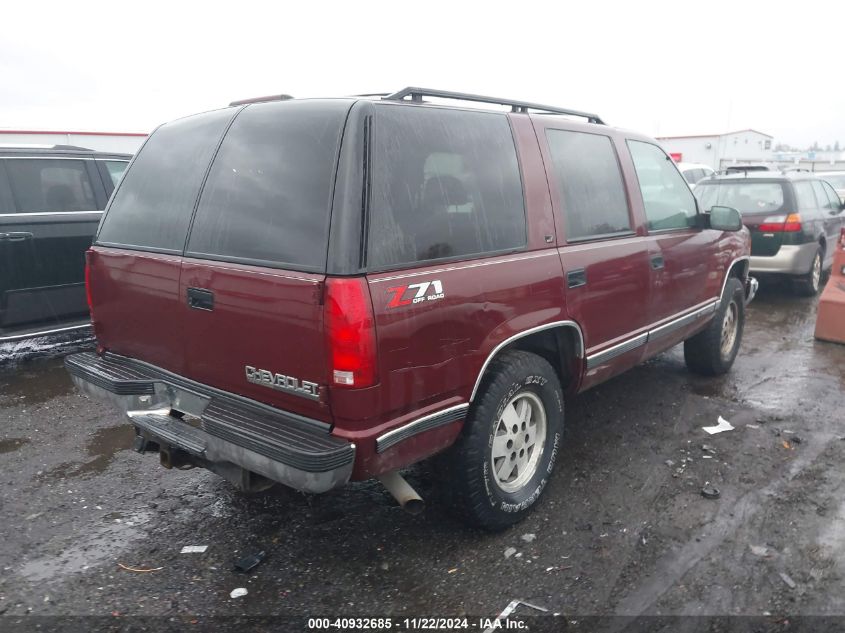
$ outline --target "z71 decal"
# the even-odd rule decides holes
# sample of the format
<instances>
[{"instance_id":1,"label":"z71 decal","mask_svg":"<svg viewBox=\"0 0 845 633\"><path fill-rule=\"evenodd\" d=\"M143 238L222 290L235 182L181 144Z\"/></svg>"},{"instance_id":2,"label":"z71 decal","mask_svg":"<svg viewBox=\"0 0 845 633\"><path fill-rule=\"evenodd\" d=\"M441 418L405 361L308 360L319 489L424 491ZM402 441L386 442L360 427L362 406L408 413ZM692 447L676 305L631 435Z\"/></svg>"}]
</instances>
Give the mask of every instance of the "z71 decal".
<instances>
[{"instance_id":1,"label":"z71 decal","mask_svg":"<svg viewBox=\"0 0 845 633\"><path fill-rule=\"evenodd\" d=\"M445 298L442 284L440 280L433 280L424 282L388 288L387 292L394 294L386 307L393 308L429 301L433 301Z\"/></svg>"}]
</instances>

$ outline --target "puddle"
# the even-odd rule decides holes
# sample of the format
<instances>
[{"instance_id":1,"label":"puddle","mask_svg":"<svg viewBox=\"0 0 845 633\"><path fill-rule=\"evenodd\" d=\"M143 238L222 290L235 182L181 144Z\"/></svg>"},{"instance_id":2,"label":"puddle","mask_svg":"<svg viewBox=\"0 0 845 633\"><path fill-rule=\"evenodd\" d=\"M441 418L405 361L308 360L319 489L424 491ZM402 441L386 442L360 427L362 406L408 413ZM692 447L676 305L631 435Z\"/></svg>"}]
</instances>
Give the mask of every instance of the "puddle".
<instances>
[{"instance_id":1,"label":"puddle","mask_svg":"<svg viewBox=\"0 0 845 633\"><path fill-rule=\"evenodd\" d=\"M9 439L0 440L0 454L12 452L31 442L28 438L7 438Z\"/></svg>"},{"instance_id":2,"label":"puddle","mask_svg":"<svg viewBox=\"0 0 845 633\"><path fill-rule=\"evenodd\" d=\"M18 366L17 370L6 369L0 373L0 408L11 406L30 406L45 402L55 397L66 395L72 392L73 385L61 359L53 359L45 361L39 361L28 363Z\"/></svg>"},{"instance_id":3,"label":"puddle","mask_svg":"<svg viewBox=\"0 0 845 633\"><path fill-rule=\"evenodd\" d=\"M42 475L42 479L49 480L54 480L77 477L104 472L118 452L131 448L135 436L134 427L130 424L99 429L88 442L87 449L90 460L82 462L70 462L59 465Z\"/></svg>"},{"instance_id":4,"label":"puddle","mask_svg":"<svg viewBox=\"0 0 845 633\"><path fill-rule=\"evenodd\" d=\"M33 582L44 582L69 574L82 572L109 559L115 563L115 570L119 571L116 565L120 553L131 547L133 543L146 536L146 531L140 527L151 519L152 513L143 509L136 512L120 513L121 519L101 517L106 523L81 532L88 535L74 545L65 549L58 554L39 558L24 563L19 572L22 577ZM131 561L122 561L130 566L146 564L151 561Z\"/></svg>"}]
</instances>

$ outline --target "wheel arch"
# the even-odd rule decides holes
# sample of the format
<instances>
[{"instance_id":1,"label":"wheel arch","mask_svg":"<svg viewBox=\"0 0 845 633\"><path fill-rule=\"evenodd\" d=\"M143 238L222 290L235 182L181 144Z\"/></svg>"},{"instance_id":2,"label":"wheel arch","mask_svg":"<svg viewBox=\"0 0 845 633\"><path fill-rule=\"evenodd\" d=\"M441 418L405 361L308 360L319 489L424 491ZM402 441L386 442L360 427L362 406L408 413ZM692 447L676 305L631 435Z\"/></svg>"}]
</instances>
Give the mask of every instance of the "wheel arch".
<instances>
[{"instance_id":1,"label":"wheel arch","mask_svg":"<svg viewBox=\"0 0 845 633\"><path fill-rule=\"evenodd\" d=\"M487 356L479 371L468 402L473 402L493 360L505 352L515 349L534 353L546 359L556 371L565 391L576 387L580 380L585 350L582 329L576 321L564 320L533 327L513 334L497 344Z\"/></svg>"}]
</instances>

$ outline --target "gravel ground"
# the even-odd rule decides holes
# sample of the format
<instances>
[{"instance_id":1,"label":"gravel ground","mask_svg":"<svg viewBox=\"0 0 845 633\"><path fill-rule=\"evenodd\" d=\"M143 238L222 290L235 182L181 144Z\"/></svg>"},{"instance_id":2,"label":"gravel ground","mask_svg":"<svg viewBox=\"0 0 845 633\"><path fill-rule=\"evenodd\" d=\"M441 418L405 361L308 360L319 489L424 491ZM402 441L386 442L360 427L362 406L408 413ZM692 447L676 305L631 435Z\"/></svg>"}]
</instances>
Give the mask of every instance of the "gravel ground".
<instances>
[{"instance_id":1,"label":"gravel ground","mask_svg":"<svg viewBox=\"0 0 845 633\"><path fill-rule=\"evenodd\" d=\"M131 452L132 430L110 407L75 392L59 359L8 360L0 375L0 628L75 622L91 630L94 620L53 620L37 616L106 616L108 625L144 622L156 629L168 624L201 623L210 616L495 616L514 598L542 606L570 623L589 616L700 615L780 617L845 614L845 347L813 341L816 299L796 299L780 287L764 287L749 309L742 351L730 375L712 380L691 375L685 368L680 347L568 402L565 440L556 471L538 509L523 523L496 536L469 530L444 511L425 463L412 469L410 478L429 502L422 518L405 515L377 483L364 482L318 497L281 490L246 498L209 472L164 470L153 456ZM233 570L233 560L262 550L268 557L248 576ZM710 437L700 427L714 425L720 415L736 429ZM206 553L180 554L185 545L208 545ZM704 485L720 489L719 499L703 498ZM238 620L220 620L217 628L237 628ZM235 588L247 588L247 596L230 598Z\"/></svg>"}]
</instances>

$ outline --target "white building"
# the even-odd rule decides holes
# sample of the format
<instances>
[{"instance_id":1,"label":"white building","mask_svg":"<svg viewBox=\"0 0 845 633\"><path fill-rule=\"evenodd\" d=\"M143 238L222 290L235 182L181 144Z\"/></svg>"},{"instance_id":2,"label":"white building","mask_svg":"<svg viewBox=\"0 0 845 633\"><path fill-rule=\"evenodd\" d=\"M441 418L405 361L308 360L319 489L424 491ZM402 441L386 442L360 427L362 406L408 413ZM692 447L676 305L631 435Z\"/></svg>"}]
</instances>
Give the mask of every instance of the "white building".
<instances>
[{"instance_id":1,"label":"white building","mask_svg":"<svg viewBox=\"0 0 845 633\"><path fill-rule=\"evenodd\" d=\"M750 129L721 134L711 135L660 137L656 138L676 162L695 163L705 164L717 170L723 169L729 165L736 163L767 162L773 160L773 136Z\"/></svg>"},{"instance_id":2,"label":"white building","mask_svg":"<svg viewBox=\"0 0 845 633\"><path fill-rule=\"evenodd\" d=\"M63 145L69 145L83 147L99 151L134 154L139 148L148 135L144 133L127 133L55 131L21 130L6 130L0 129L0 146L19 145L40 145L44 146Z\"/></svg>"}]
</instances>

